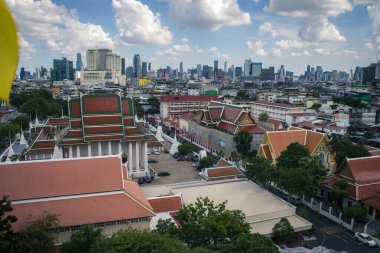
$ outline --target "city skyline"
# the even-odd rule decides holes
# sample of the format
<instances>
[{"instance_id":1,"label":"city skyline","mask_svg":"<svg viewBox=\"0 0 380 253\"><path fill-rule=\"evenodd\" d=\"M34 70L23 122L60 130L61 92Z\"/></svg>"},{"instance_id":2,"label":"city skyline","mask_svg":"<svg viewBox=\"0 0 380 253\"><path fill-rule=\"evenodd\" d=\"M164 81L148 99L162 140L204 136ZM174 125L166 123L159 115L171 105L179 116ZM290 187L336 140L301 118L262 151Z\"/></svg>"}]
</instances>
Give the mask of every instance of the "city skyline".
<instances>
[{"instance_id":1,"label":"city skyline","mask_svg":"<svg viewBox=\"0 0 380 253\"><path fill-rule=\"evenodd\" d=\"M177 69L182 61L184 70L195 67L199 64L212 66L214 60L218 60L222 68L224 61L228 61L228 66L243 66L245 58L256 62L263 62L263 67L274 66L277 70L281 65L297 74L302 74L307 65L321 65L327 70L335 69L348 71L356 66L365 66L377 61L380 48L380 16L375 14L380 11L380 2L368 0L310 1L306 4L301 1L284 0L214 1L210 4L203 1L190 1L179 4L175 0L158 1L115 0L111 1L64 1L60 0L28 1L18 1L6 0L14 16L19 29L21 52L18 73L21 67L32 70L41 65L52 67L52 60L66 57L75 62L77 53L81 53L84 59L87 48L109 48L126 60L125 67L132 66L133 56L139 53L142 62L151 62L153 69L169 66Z\"/></svg>"}]
</instances>

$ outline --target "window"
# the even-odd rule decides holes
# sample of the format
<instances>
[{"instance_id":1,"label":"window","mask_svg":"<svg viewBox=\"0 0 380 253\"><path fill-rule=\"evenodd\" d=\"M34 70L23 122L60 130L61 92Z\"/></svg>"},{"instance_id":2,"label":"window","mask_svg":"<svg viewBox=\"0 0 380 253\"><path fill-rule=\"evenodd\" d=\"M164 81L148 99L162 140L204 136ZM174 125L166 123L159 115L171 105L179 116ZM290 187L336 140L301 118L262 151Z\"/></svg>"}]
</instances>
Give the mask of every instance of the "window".
<instances>
[{"instance_id":1,"label":"window","mask_svg":"<svg viewBox=\"0 0 380 253\"><path fill-rule=\"evenodd\" d=\"M324 152L324 147L323 146L319 148L320 153L321 152Z\"/></svg>"}]
</instances>

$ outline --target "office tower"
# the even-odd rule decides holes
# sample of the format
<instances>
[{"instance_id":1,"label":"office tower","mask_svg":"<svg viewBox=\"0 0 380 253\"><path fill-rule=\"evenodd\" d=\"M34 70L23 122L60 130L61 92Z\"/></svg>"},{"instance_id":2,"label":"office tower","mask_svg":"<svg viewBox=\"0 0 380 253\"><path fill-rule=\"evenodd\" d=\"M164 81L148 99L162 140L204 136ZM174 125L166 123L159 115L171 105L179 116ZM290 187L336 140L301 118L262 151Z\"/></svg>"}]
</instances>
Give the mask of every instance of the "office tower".
<instances>
[{"instance_id":1,"label":"office tower","mask_svg":"<svg viewBox=\"0 0 380 253\"><path fill-rule=\"evenodd\" d=\"M110 49L98 49L99 61L98 70L105 70L107 69L106 62L106 58L107 54L112 53L112 50ZM120 71L120 66L119 69Z\"/></svg>"},{"instance_id":2,"label":"office tower","mask_svg":"<svg viewBox=\"0 0 380 253\"><path fill-rule=\"evenodd\" d=\"M25 71L24 67L21 67L20 72L20 78L21 80L25 80Z\"/></svg>"},{"instance_id":3,"label":"office tower","mask_svg":"<svg viewBox=\"0 0 380 253\"><path fill-rule=\"evenodd\" d=\"M274 82L275 78L275 68L272 66L268 68L269 72L269 80L273 80Z\"/></svg>"},{"instance_id":4,"label":"office tower","mask_svg":"<svg viewBox=\"0 0 380 253\"><path fill-rule=\"evenodd\" d=\"M87 69L88 70L98 70L99 63L99 59L98 50L96 49L88 49L86 53Z\"/></svg>"},{"instance_id":5,"label":"office tower","mask_svg":"<svg viewBox=\"0 0 380 253\"><path fill-rule=\"evenodd\" d=\"M105 67L104 65L105 70L112 70L120 72L120 56L114 53L107 53L105 56Z\"/></svg>"},{"instance_id":6,"label":"office tower","mask_svg":"<svg viewBox=\"0 0 380 253\"><path fill-rule=\"evenodd\" d=\"M41 65L40 71L40 75L42 79L47 79L48 71L47 73L47 68L45 68Z\"/></svg>"},{"instance_id":7,"label":"office tower","mask_svg":"<svg viewBox=\"0 0 380 253\"><path fill-rule=\"evenodd\" d=\"M142 68L141 73L142 77L147 77L147 62L142 62Z\"/></svg>"},{"instance_id":8,"label":"office tower","mask_svg":"<svg viewBox=\"0 0 380 253\"><path fill-rule=\"evenodd\" d=\"M184 63L180 62L179 77L182 81L183 78L183 64Z\"/></svg>"},{"instance_id":9,"label":"office tower","mask_svg":"<svg viewBox=\"0 0 380 253\"><path fill-rule=\"evenodd\" d=\"M76 68L76 70L80 71L82 69L83 65L81 57L81 53L77 53Z\"/></svg>"},{"instance_id":10,"label":"office tower","mask_svg":"<svg viewBox=\"0 0 380 253\"><path fill-rule=\"evenodd\" d=\"M197 64L197 72L198 78L202 76L202 68L201 64Z\"/></svg>"},{"instance_id":11,"label":"office tower","mask_svg":"<svg viewBox=\"0 0 380 253\"><path fill-rule=\"evenodd\" d=\"M262 68L262 63L260 62L253 62L252 65L251 70L252 68L252 76L258 78L260 77Z\"/></svg>"},{"instance_id":12,"label":"office tower","mask_svg":"<svg viewBox=\"0 0 380 253\"><path fill-rule=\"evenodd\" d=\"M40 76L40 71L38 67L35 69L35 80L40 80L41 79Z\"/></svg>"},{"instance_id":13,"label":"office tower","mask_svg":"<svg viewBox=\"0 0 380 253\"><path fill-rule=\"evenodd\" d=\"M140 78L141 76L141 71L140 56L139 54L135 54L133 60L134 76L134 78Z\"/></svg>"},{"instance_id":14,"label":"office tower","mask_svg":"<svg viewBox=\"0 0 380 253\"><path fill-rule=\"evenodd\" d=\"M148 65L148 71L151 71L151 62L149 62Z\"/></svg>"},{"instance_id":15,"label":"office tower","mask_svg":"<svg viewBox=\"0 0 380 253\"><path fill-rule=\"evenodd\" d=\"M279 72L279 79L280 81L284 81L285 79L285 72L284 65L281 65Z\"/></svg>"},{"instance_id":16,"label":"office tower","mask_svg":"<svg viewBox=\"0 0 380 253\"><path fill-rule=\"evenodd\" d=\"M215 79L217 76L218 64L218 60L214 60L214 75L213 75Z\"/></svg>"},{"instance_id":17,"label":"office tower","mask_svg":"<svg viewBox=\"0 0 380 253\"><path fill-rule=\"evenodd\" d=\"M126 68L126 77L129 78L133 78L134 76L134 70L132 66L130 66Z\"/></svg>"},{"instance_id":18,"label":"office tower","mask_svg":"<svg viewBox=\"0 0 380 253\"><path fill-rule=\"evenodd\" d=\"M224 72L227 73L227 61L225 61L224 64Z\"/></svg>"},{"instance_id":19,"label":"office tower","mask_svg":"<svg viewBox=\"0 0 380 253\"><path fill-rule=\"evenodd\" d=\"M75 80L74 79L74 74L73 61L69 61L64 56L61 60L57 59L54 59L53 62L53 68L51 72L52 75L51 76L52 81Z\"/></svg>"},{"instance_id":20,"label":"office tower","mask_svg":"<svg viewBox=\"0 0 380 253\"><path fill-rule=\"evenodd\" d=\"M206 77L207 78L209 66L207 65L203 65L202 73L202 77Z\"/></svg>"},{"instance_id":21,"label":"office tower","mask_svg":"<svg viewBox=\"0 0 380 253\"><path fill-rule=\"evenodd\" d=\"M251 61L250 59L246 59L244 65L244 76L250 76L251 74Z\"/></svg>"},{"instance_id":22,"label":"office tower","mask_svg":"<svg viewBox=\"0 0 380 253\"><path fill-rule=\"evenodd\" d=\"M361 79L361 84L366 85L366 84L370 84L375 80L380 80L380 62L378 63L374 63L370 64L370 66L362 68Z\"/></svg>"},{"instance_id":23,"label":"office tower","mask_svg":"<svg viewBox=\"0 0 380 253\"><path fill-rule=\"evenodd\" d=\"M124 75L125 75L125 58L121 58L121 74Z\"/></svg>"},{"instance_id":24,"label":"office tower","mask_svg":"<svg viewBox=\"0 0 380 253\"><path fill-rule=\"evenodd\" d=\"M211 66L209 66L208 71L207 77L208 79L212 79L214 77L215 73L215 71L213 71L213 67Z\"/></svg>"},{"instance_id":25,"label":"office tower","mask_svg":"<svg viewBox=\"0 0 380 253\"><path fill-rule=\"evenodd\" d=\"M239 77L242 76L243 72L243 71L242 67L236 67L235 70L235 77Z\"/></svg>"}]
</instances>

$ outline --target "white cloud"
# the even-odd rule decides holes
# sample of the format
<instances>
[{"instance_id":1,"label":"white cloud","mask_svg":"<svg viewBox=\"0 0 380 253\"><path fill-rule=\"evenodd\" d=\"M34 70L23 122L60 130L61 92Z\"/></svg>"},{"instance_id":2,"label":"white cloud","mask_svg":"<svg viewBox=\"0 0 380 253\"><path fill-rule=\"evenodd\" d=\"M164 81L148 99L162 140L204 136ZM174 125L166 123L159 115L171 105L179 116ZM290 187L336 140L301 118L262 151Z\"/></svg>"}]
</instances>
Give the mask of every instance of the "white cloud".
<instances>
[{"instance_id":1,"label":"white cloud","mask_svg":"<svg viewBox=\"0 0 380 253\"><path fill-rule=\"evenodd\" d=\"M261 1L259 0L252 0L252 2L256 5Z\"/></svg>"},{"instance_id":2,"label":"white cloud","mask_svg":"<svg viewBox=\"0 0 380 253\"><path fill-rule=\"evenodd\" d=\"M173 45L171 48L164 50L163 55L166 55L170 57L180 56L182 55L191 53L192 51L191 47L187 44L182 44L184 45Z\"/></svg>"},{"instance_id":3,"label":"white cloud","mask_svg":"<svg viewBox=\"0 0 380 253\"><path fill-rule=\"evenodd\" d=\"M18 40L20 51L21 58L27 60L31 59L33 54L37 51L36 50L34 46L24 39L23 35L19 32L18 35Z\"/></svg>"},{"instance_id":4,"label":"white cloud","mask_svg":"<svg viewBox=\"0 0 380 253\"><path fill-rule=\"evenodd\" d=\"M262 35L269 34L273 37L275 37L279 34L278 33L275 29L274 30L271 23L269 22L265 22L261 25L260 25L259 29L259 33Z\"/></svg>"},{"instance_id":5,"label":"white cloud","mask_svg":"<svg viewBox=\"0 0 380 253\"><path fill-rule=\"evenodd\" d=\"M229 60L230 58L231 57L227 54L223 53L221 53L217 47L212 47L208 49L208 53L209 51L212 57L216 57L218 59L225 60Z\"/></svg>"},{"instance_id":6,"label":"white cloud","mask_svg":"<svg viewBox=\"0 0 380 253\"><path fill-rule=\"evenodd\" d=\"M249 39L246 43L247 46L249 50L252 55L261 56L266 56L267 54L263 47L266 43L261 40L253 42L250 40Z\"/></svg>"},{"instance_id":7,"label":"white cloud","mask_svg":"<svg viewBox=\"0 0 380 253\"><path fill-rule=\"evenodd\" d=\"M314 50L318 55L325 55L325 56L327 55L331 55L332 51L331 49L327 48L318 48Z\"/></svg>"},{"instance_id":8,"label":"white cloud","mask_svg":"<svg viewBox=\"0 0 380 253\"><path fill-rule=\"evenodd\" d=\"M196 52L200 54L204 52L205 51L197 46L196 47Z\"/></svg>"},{"instance_id":9,"label":"white cloud","mask_svg":"<svg viewBox=\"0 0 380 253\"><path fill-rule=\"evenodd\" d=\"M319 15L330 16L336 16L345 12L350 11L354 8L349 0L295 0L270 0L269 5L265 6L264 10L272 12L279 14L283 16L300 17L307 17Z\"/></svg>"},{"instance_id":10,"label":"white cloud","mask_svg":"<svg viewBox=\"0 0 380 253\"><path fill-rule=\"evenodd\" d=\"M367 6L367 10L370 18L371 18L372 22L372 29L373 43L374 47L376 50L380 50L380 14L379 16L380 10L380 1L376 1L378 2L374 2L371 6Z\"/></svg>"},{"instance_id":11,"label":"white cloud","mask_svg":"<svg viewBox=\"0 0 380 253\"><path fill-rule=\"evenodd\" d=\"M74 56L76 52L93 47L102 47L113 48L114 44L108 33L103 30L101 26L90 23L84 23L79 20L76 10L66 8L66 7L57 5L50 0L37 1L23 0L7 0L8 5L14 16L19 30L22 35L20 41L21 51L25 53L29 56L36 51L30 41L38 42L50 50L57 51L70 56Z\"/></svg>"},{"instance_id":12,"label":"white cloud","mask_svg":"<svg viewBox=\"0 0 380 253\"><path fill-rule=\"evenodd\" d=\"M183 39L182 37L181 41L184 43L188 43L189 41L189 39L184 37Z\"/></svg>"},{"instance_id":13,"label":"white cloud","mask_svg":"<svg viewBox=\"0 0 380 253\"><path fill-rule=\"evenodd\" d=\"M314 42L346 42L346 37L342 36L336 26L328 21L327 17L321 16L310 20L303 25L300 29L298 34L301 39L305 41Z\"/></svg>"},{"instance_id":14,"label":"white cloud","mask_svg":"<svg viewBox=\"0 0 380 253\"><path fill-rule=\"evenodd\" d=\"M169 16L181 27L190 27L202 30L207 30L216 31L225 26L236 26L250 24L250 14L241 10L237 1L238 0L189 0L183 1L173 0L169 0Z\"/></svg>"},{"instance_id":15,"label":"white cloud","mask_svg":"<svg viewBox=\"0 0 380 253\"><path fill-rule=\"evenodd\" d=\"M301 49L306 47L309 46L310 43L299 40L279 40L281 41L276 41L275 44L279 47L283 49Z\"/></svg>"},{"instance_id":16,"label":"white cloud","mask_svg":"<svg viewBox=\"0 0 380 253\"><path fill-rule=\"evenodd\" d=\"M355 59L359 59L359 55L357 51L351 50L344 50L340 52L335 52L335 55L344 56L349 56Z\"/></svg>"},{"instance_id":17,"label":"white cloud","mask_svg":"<svg viewBox=\"0 0 380 253\"><path fill-rule=\"evenodd\" d=\"M282 52L281 49L277 48L272 48L272 55L276 57L281 57L282 56Z\"/></svg>"},{"instance_id":18,"label":"white cloud","mask_svg":"<svg viewBox=\"0 0 380 253\"><path fill-rule=\"evenodd\" d=\"M163 45L171 43L173 36L167 26L162 26L159 13L154 14L147 5L135 0L112 0L112 6L115 12L116 25L118 32L118 37L125 43L129 45L132 44L159 44Z\"/></svg>"},{"instance_id":19,"label":"white cloud","mask_svg":"<svg viewBox=\"0 0 380 253\"><path fill-rule=\"evenodd\" d=\"M374 47L373 43L369 42L366 42L364 45L364 46L367 50L371 51L375 48Z\"/></svg>"},{"instance_id":20,"label":"white cloud","mask_svg":"<svg viewBox=\"0 0 380 253\"><path fill-rule=\"evenodd\" d=\"M328 56L332 55L341 56L347 56L351 57L355 59L359 59L359 55L357 51L352 50L348 50L336 51L335 49L329 48L318 48L314 50L318 55Z\"/></svg>"},{"instance_id":21,"label":"white cloud","mask_svg":"<svg viewBox=\"0 0 380 253\"><path fill-rule=\"evenodd\" d=\"M353 0L353 4L354 6L361 5L365 5L370 4L373 2L370 0Z\"/></svg>"},{"instance_id":22,"label":"white cloud","mask_svg":"<svg viewBox=\"0 0 380 253\"><path fill-rule=\"evenodd\" d=\"M298 52L293 52L292 51L291 56L297 57L302 56L310 56L310 55L309 51L305 50L304 51Z\"/></svg>"}]
</instances>

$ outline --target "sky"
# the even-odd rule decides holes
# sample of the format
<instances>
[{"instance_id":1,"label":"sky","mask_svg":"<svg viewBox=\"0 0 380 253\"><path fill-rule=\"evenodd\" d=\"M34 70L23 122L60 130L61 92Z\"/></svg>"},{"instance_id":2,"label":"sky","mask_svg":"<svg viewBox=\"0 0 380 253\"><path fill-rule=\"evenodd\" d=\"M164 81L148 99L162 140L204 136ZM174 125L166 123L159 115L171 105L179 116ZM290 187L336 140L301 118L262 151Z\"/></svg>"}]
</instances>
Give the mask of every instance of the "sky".
<instances>
[{"instance_id":1,"label":"sky","mask_svg":"<svg viewBox=\"0 0 380 253\"><path fill-rule=\"evenodd\" d=\"M326 70L342 70L347 71L358 66L366 66L380 59L380 0L149 0L6 0L18 26L20 53L19 70L21 66L31 71L41 65L50 68L53 60L65 57L75 62L77 52L81 53L84 66L86 50L90 48L109 48L126 59L126 66L132 65L133 54L139 53L142 61L152 62L152 69L170 66L176 70L182 60L185 69L196 68L197 64L213 66L214 59L219 61L219 68L223 68L225 60L228 66L243 66L245 59L263 63L264 68L274 66L277 70L281 65L298 75L305 71L307 65L315 66L320 65Z\"/></svg>"}]
</instances>

